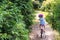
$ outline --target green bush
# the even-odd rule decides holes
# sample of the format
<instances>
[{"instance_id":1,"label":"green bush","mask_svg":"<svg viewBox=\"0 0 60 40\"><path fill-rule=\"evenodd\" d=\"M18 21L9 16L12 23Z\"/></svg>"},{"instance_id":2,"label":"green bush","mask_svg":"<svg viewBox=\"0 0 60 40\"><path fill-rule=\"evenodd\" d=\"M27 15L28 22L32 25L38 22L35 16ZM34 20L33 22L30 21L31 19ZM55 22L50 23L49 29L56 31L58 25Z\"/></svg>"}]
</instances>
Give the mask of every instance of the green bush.
<instances>
[{"instance_id":1,"label":"green bush","mask_svg":"<svg viewBox=\"0 0 60 40\"><path fill-rule=\"evenodd\" d=\"M29 40L28 35L29 30L27 29L26 28L30 26L32 23L33 16L32 12L33 14L32 8L33 10L31 0L23 0L25 1L21 0L4 0L0 2L1 3L0 6L0 40Z\"/></svg>"},{"instance_id":2,"label":"green bush","mask_svg":"<svg viewBox=\"0 0 60 40\"><path fill-rule=\"evenodd\" d=\"M51 10L51 3L47 3L49 4L42 4L42 7L40 9L43 11L50 12Z\"/></svg>"},{"instance_id":3,"label":"green bush","mask_svg":"<svg viewBox=\"0 0 60 40\"><path fill-rule=\"evenodd\" d=\"M47 19L50 20L52 23L52 28L55 29L60 32L60 23L59 25L60 21L60 8L59 10L60 6L60 0L56 0L52 3L51 4L51 10L53 10L52 13L53 13L52 18L51 16L47 18L51 18L53 19Z\"/></svg>"},{"instance_id":4,"label":"green bush","mask_svg":"<svg viewBox=\"0 0 60 40\"><path fill-rule=\"evenodd\" d=\"M59 10L60 6L60 2L59 4L60 1L56 3L54 8L54 6L53 5L54 9L53 11L54 15L54 20L56 20L56 26L55 24L56 27L56 31L57 29L60 33L60 23L59 25L60 21L60 8Z\"/></svg>"}]
</instances>

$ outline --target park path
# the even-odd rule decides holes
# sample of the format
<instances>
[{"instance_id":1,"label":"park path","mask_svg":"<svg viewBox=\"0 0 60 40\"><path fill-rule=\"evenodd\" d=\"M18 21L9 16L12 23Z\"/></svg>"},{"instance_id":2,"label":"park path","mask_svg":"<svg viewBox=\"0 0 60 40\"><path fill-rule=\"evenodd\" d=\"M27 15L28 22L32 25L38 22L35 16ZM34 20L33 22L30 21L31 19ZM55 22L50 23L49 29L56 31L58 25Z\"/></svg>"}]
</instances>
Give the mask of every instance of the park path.
<instances>
[{"instance_id":1,"label":"park path","mask_svg":"<svg viewBox=\"0 0 60 40\"><path fill-rule=\"evenodd\" d=\"M39 23L38 18L37 16L35 22L36 20L36 24L32 25L31 27L32 29L30 35L29 33L30 40L54 40L54 34L53 30L49 24L47 23L49 22L46 22L45 35L47 37L40 38L40 34ZM38 10L36 16L40 13L39 12Z\"/></svg>"}]
</instances>

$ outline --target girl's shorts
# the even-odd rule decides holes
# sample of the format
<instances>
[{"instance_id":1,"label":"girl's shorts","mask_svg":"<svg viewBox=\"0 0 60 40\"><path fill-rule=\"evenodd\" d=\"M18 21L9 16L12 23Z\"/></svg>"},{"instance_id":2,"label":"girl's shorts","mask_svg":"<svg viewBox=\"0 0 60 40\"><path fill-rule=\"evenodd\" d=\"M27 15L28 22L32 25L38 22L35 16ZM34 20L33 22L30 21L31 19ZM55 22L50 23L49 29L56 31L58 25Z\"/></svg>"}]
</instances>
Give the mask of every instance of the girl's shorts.
<instances>
[{"instance_id":1,"label":"girl's shorts","mask_svg":"<svg viewBox=\"0 0 60 40\"><path fill-rule=\"evenodd\" d=\"M40 24L40 26L46 26L44 24Z\"/></svg>"},{"instance_id":2,"label":"girl's shorts","mask_svg":"<svg viewBox=\"0 0 60 40\"><path fill-rule=\"evenodd\" d=\"M45 25L44 24L40 24L40 28L44 30Z\"/></svg>"}]
</instances>

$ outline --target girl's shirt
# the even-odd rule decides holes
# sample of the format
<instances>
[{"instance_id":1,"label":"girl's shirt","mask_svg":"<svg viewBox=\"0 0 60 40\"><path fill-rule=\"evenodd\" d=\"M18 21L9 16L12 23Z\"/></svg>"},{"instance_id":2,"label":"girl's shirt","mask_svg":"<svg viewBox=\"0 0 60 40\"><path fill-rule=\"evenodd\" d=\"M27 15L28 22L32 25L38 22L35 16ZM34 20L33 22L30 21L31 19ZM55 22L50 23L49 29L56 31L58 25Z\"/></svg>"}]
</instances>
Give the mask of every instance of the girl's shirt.
<instances>
[{"instance_id":1,"label":"girl's shirt","mask_svg":"<svg viewBox=\"0 0 60 40\"><path fill-rule=\"evenodd\" d=\"M39 21L40 19L40 24L41 24L45 25L45 21L46 22L44 18L40 18Z\"/></svg>"}]
</instances>

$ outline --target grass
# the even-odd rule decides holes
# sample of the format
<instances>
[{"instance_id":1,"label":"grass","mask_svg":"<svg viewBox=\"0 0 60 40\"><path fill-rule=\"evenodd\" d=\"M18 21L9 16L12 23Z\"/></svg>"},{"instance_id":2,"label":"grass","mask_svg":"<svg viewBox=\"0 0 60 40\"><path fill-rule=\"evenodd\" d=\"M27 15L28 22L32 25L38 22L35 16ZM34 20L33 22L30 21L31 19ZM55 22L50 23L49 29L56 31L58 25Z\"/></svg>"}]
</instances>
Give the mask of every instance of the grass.
<instances>
[{"instance_id":1,"label":"grass","mask_svg":"<svg viewBox=\"0 0 60 40\"><path fill-rule=\"evenodd\" d=\"M55 30L54 29L54 34L55 40L60 40L60 34Z\"/></svg>"}]
</instances>

